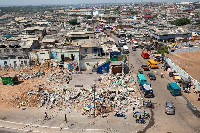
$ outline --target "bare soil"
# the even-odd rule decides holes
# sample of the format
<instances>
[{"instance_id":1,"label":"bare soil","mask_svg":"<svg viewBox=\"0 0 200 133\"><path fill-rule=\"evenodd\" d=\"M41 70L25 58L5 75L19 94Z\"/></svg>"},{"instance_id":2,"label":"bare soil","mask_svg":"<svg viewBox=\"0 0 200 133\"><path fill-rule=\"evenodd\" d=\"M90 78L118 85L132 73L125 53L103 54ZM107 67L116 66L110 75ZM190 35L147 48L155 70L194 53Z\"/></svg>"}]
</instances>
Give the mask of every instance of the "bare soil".
<instances>
[{"instance_id":1,"label":"bare soil","mask_svg":"<svg viewBox=\"0 0 200 133\"><path fill-rule=\"evenodd\" d=\"M178 53L168 54L167 57L168 57L177 65L184 70L191 76L199 82L200 82L200 75L199 77L200 73L200 51L189 51L191 52L186 52Z\"/></svg>"}]
</instances>

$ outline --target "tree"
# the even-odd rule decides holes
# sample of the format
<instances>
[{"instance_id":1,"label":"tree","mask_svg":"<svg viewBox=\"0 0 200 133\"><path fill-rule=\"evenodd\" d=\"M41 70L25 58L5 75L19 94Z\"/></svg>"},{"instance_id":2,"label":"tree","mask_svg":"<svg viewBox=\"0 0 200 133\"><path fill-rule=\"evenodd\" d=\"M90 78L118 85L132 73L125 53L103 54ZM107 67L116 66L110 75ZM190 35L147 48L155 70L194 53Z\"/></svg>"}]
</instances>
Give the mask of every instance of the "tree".
<instances>
[{"instance_id":1,"label":"tree","mask_svg":"<svg viewBox=\"0 0 200 133\"><path fill-rule=\"evenodd\" d=\"M71 19L73 20L69 20L69 23L72 25L76 25L77 23L77 19Z\"/></svg>"},{"instance_id":2,"label":"tree","mask_svg":"<svg viewBox=\"0 0 200 133\"><path fill-rule=\"evenodd\" d=\"M162 46L160 47L159 47L157 51L158 53L159 54L165 55L163 54L165 53L169 54L169 52L167 46Z\"/></svg>"},{"instance_id":3,"label":"tree","mask_svg":"<svg viewBox=\"0 0 200 133\"><path fill-rule=\"evenodd\" d=\"M131 14L134 15L138 14L138 11L132 11Z\"/></svg>"},{"instance_id":4,"label":"tree","mask_svg":"<svg viewBox=\"0 0 200 133\"><path fill-rule=\"evenodd\" d=\"M157 18L157 15L153 15L154 18Z\"/></svg>"},{"instance_id":5,"label":"tree","mask_svg":"<svg viewBox=\"0 0 200 133\"><path fill-rule=\"evenodd\" d=\"M182 18L172 21L171 25L172 23L172 25L181 26L183 25L190 24L190 20L186 18Z\"/></svg>"},{"instance_id":6,"label":"tree","mask_svg":"<svg viewBox=\"0 0 200 133\"><path fill-rule=\"evenodd\" d=\"M87 15L86 17L87 19L91 19L93 17L91 15Z\"/></svg>"}]
</instances>

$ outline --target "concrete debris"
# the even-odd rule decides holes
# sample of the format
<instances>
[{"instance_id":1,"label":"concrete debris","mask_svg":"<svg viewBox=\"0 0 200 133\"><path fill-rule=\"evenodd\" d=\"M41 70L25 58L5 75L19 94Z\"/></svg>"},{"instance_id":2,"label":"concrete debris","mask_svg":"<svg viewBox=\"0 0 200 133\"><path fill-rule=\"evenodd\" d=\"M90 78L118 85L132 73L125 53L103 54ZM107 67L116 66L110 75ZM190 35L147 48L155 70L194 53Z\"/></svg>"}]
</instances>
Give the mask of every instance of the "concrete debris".
<instances>
[{"instance_id":1,"label":"concrete debris","mask_svg":"<svg viewBox=\"0 0 200 133\"><path fill-rule=\"evenodd\" d=\"M80 113L89 117L97 116L101 116L103 118L107 116L111 112L118 112L118 114L125 114L128 110L132 110L133 105L136 109L140 109L143 107L142 100L136 88L134 78L129 75L115 74L117 75L109 74L105 74L97 77L92 87L86 88L82 85L77 85L73 88L66 87L73 78L73 74L77 71L69 71L68 69L56 68L51 68L47 70L23 73L23 72L17 76L22 80L27 80L40 77L41 81L38 85L34 85L35 89L30 89L26 92L24 92L21 96L17 96L13 102L13 106L24 109L28 107L36 107L40 108L43 107L47 109L51 109L56 107L61 108L63 107L68 108L71 110L75 108L82 112Z\"/></svg>"},{"instance_id":2,"label":"concrete debris","mask_svg":"<svg viewBox=\"0 0 200 133\"><path fill-rule=\"evenodd\" d=\"M17 75L20 79L25 80L31 79L34 78L39 78L40 76L44 76L45 74L45 72L41 71L42 72L38 71L37 72L31 73L26 73L22 74L22 73L18 75Z\"/></svg>"}]
</instances>

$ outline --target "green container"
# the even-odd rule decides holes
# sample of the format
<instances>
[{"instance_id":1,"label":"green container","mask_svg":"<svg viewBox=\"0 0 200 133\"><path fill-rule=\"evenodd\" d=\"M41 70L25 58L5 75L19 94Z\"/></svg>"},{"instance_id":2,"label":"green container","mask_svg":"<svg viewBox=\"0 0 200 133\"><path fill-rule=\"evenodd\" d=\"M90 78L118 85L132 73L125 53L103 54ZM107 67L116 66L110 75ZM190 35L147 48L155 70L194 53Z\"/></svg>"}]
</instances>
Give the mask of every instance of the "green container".
<instances>
[{"instance_id":1,"label":"green container","mask_svg":"<svg viewBox=\"0 0 200 133\"><path fill-rule=\"evenodd\" d=\"M14 85L14 84L18 83L18 77L16 76L14 77L1 77L3 85Z\"/></svg>"}]
</instances>

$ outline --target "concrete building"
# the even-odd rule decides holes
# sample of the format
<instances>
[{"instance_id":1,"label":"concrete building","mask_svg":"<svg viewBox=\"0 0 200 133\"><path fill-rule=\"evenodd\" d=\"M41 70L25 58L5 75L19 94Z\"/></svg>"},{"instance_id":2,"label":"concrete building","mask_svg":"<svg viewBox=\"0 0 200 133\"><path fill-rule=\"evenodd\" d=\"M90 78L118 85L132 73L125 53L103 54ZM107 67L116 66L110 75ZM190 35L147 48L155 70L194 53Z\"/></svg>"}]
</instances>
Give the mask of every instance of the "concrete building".
<instances>
[{"instance_id":1,"label":"concrete building","mask_svg":"<svg viewBox=\"0 0 200 133\"><path fill-rule=\"evenodd\" d=\"M98 15L102 16L100 15L104 15L104 9L95 9L94 8L93 13L94 16Z\"/></svg>"},{"instance_id":2,"label":"concrete building","mask_svg":"<svg viewBox=\"0 0 200 133\"><path fill-rule=\"evenodd\" d=\"M192 33L186 30L180 29L176 29L178 30L161 30L163 31L158 30L155 32L153 36L158 40L174 40L176 37L187 38L192 36Z\"/></svg>"},{"instance_id":3,"label":"concrete building","mask_svg":"<svg viewBox=\"0 0 200 133\"><path fill-rule=\"evenodd\" d=\"M76 14L85 15L92 15L92 11L94 10L90 9L80 9L78 10L68 10L68 15Z\"/></svg>"}]
</instances>

